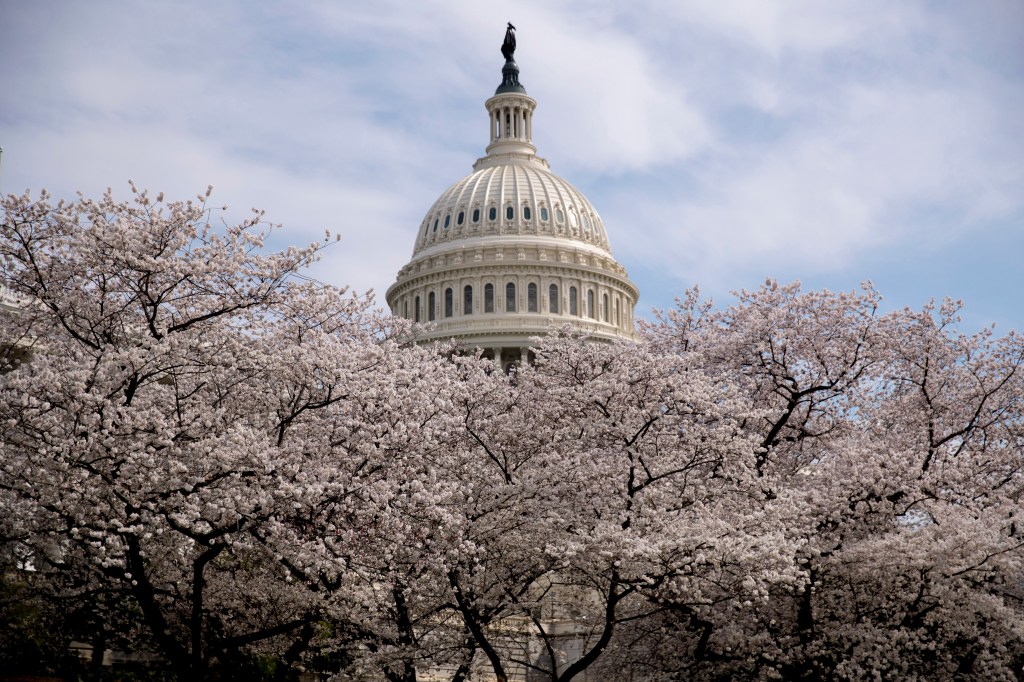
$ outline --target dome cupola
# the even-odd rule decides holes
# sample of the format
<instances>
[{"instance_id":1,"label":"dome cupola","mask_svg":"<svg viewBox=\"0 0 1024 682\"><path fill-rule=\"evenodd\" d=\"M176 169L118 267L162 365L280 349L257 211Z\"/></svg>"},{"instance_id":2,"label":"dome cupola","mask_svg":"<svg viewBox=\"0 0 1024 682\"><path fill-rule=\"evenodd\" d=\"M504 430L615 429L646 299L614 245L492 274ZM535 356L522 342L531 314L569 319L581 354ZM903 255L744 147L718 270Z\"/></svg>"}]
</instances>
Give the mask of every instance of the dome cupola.
<instances>
[{"instance_id":1,"label":"dome cupola","mask_svg":"<svg viewBox=\"0 0 1024 682\"><path fill-rule=\"evenodd\" d=\"M588 199L567 181L550 172L548 161L537 156L532 140L535 103L519 80L519 69L514 59L516 30L510 23L501 49L505 59L500 86L486 102L489 136L484 156L475 162L472 172L446 189L428 210L418 230L411 259L385 294L392 314L429 325L422 337L425 341L457 339L468 347L479 347L504 365L522 360L533 337L543 334L551 325L572 324L597 339L634 339L633 312L639 292L613 257L603 223Z\"/></svg>"}]
</instances>

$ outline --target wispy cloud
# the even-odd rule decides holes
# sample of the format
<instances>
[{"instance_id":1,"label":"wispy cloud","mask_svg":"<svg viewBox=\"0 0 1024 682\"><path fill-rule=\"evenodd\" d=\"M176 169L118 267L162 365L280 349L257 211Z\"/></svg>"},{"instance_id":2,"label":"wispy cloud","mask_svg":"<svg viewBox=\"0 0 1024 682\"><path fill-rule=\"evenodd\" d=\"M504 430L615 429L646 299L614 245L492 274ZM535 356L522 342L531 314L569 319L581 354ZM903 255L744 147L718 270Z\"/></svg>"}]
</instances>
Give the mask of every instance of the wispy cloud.
<instances>
[{"instance_id":1,"label":"wispy cloud","mask_svg":"<svg viewBox=\"0 0 1024 682\"><path fill-rule=\"evenodd\" d=\"M647 0L637 3L524 0L506 17L485 3L439 2L135 3L112 1L10 4L0 24L2 189L49 188L60 195L125 188L127 178L173 196L190 196L213 183L216 199L241 214L256 205L287 227L276 239L297 242L317 238L326 226L344 235L341 246L329 250L316 275L333 282L383 292L411 251L415 229L438 193L467 172L487 142L483 102L501 78L499 46L505 20L518 24L522 79L539 104L535 122L537 150L594 201L611 233L613 247L643 291L642 307L668 304L682 286L696 282L720 293L771 273L829 285L873 277L890 283L889 298L917 305L925 264L901 277L899 261L883 254L928 252L943 268L943 289L989 302L1004 325L1024 320L1024 309L1001 293L1006 286L1024 286L1024 274L988 251L1024 245L1024 144L1017 119L1024 106L1024 10L1019 3L990 0L968 4L861 2L789 3L740 0L718 3ZM993 269L951 267L966 244Z\"/></svg>"}]
</instances>

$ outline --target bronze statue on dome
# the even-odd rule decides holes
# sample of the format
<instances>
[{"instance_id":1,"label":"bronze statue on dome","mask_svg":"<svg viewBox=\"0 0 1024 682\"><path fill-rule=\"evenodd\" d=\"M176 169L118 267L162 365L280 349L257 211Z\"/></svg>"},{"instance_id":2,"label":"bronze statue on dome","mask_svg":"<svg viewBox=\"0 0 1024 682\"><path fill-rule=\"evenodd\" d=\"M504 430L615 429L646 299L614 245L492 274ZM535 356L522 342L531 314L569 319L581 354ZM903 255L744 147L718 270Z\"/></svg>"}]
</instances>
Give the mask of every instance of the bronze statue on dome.
<instances>
[{"instance_id":1,"label":"bronze statue on dome","mask_svg":"<svg viewBox=\"0 0 1024 682\"><path fill-rule=\"evenodd\" d=\"M515 27L509 22L501 49L503 55L507 61L513 61L513 58L516 47Z\"/></svg>"}]
</instances>

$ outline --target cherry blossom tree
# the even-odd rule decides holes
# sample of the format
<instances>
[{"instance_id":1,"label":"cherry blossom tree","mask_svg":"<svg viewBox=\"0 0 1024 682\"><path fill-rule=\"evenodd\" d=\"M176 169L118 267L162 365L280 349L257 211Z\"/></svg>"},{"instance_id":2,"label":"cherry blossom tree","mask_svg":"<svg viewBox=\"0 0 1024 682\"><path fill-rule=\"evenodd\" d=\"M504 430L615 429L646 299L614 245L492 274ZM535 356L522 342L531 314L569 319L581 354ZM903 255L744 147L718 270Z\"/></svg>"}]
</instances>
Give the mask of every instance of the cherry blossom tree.
<instances>
[{"instance_id":1,"label":"cherry blossom tree","mask_svg":"<svg viewBox=\"0 0 1024 682\"><path fill-rule=\"evenodd\" d=\"M6 198L0 242L4 286L26 303L0 326L0 347L8 348L0 410L6 433L0 448L0 481L5 509L20 519L5 543L21 568L52 576L52 596L89 609L137 610L136 637L122 644L155 651L184 677L200 679L213 663L238 666L263 645L292 663L316 640L320 606L305 588L292 587L282 551L266 540L265 527L289 516L305 493L305 469L330 452L318 449L331 430L303 428L349 395L351 378L378 366L390 342L383 322L368 312L368 302L293 276L316 258L320 244L264 256L262 213L236 226L214 226L204 195L196 202L163 202L133 188L133 201L118 204L111 196L52 204L47 196ZM101 630L94 635L100 651L111 634ZM100 614L100 622L115 622L122 614ZM27 351L32 361L13 362Z\"/></svg>"},{"instance_id":2,"label":"cherry blossom tree","mask_svg":"<svg viewBox=\"0 0 1024 682\"><path fill-rule=\"evenodd\" d=\"M466 358L452 363L465 368L461 383L465 390L449 409L459 418L446 454L459 453L447 530L452 549L443 559L453 612L496 679L574 680L606 655L621 624L651 617L666 608L653 597L670 582L689 575L694 582L711 581L716 556L760 552L751 546L766 526L756 468L757 441L741 432L744 404L731 386L712 382L677 355L656 355L636 344L595 344L565 332L539 343L536 366L520 368L509 380ZM760 551L766 571L776 560Z\"/></svg>"},{"instance_id":3,"label":"cherry blossom tree","mask_svg":"<svg viewBox=\"0 0 1024 682\"><path fill-rule=\"evenodd\" d=\"M1024 409L1024 340L1017 334L959 333L956 303L882 313L878 292L807 292L771 281L720 309L691 290L633 343L598 344L563 328L536 342L536 362L506 375L483 359L450 346L416 346L414 328L373 311L371 302L300 276L324 245L269 252L262 213L234 226L214 224L208 193L191 202L167 202L134 189L132 201L6 197L0 227L1 286L19 305L0 309L0 562L4 578L0 616L59 634L46 656L58 656L72 637L94 646L151 653L179 679L254 678L269 664L280 680L299 668L400 682L432 677L461 682L479 675L498 680L647 679L1020 679L1024 658Z\"/></svg>"},{"instance_id":4,"label":"cherry blossom tree","mask_svg":"<svg viewBox=\"0 0 1024 682\"><path fill-rule=\"evenodd\" d=\"M646 332L650 342L668 352L692 355L708 375L737 384L761 415L744 425L760 439L757 473L765 480L766 504L794 549L788 558L799 579L770 583L753 600L729 599L701 608L699 620L664 622L649 635L661 660L690 679L835 678L1019 679L1024 659L1022 594L1024 559L1019 523L1024 457L1021 440L1024 344L1015 333L996 339L989 330L969 337L955 331L957 304L879 315L877 293L868 286L861 294L808 293L770 281L757 292L740 292L738 305L719 312L692 292Z\"/></svg>"}]
</instances>

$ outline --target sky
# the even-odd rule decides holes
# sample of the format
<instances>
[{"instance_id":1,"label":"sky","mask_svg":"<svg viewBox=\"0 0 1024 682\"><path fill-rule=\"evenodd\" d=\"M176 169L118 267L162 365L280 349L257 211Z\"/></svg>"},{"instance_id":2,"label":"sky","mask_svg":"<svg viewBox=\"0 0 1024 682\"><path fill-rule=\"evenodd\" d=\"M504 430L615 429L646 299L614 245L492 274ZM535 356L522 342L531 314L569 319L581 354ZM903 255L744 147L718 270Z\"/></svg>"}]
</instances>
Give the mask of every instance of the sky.
<instances>
[{"instance_id":1,"label":"sky","mask_svg":"<svg viewBox=\"0 0 1024 682\"><path fill-rule=\"evenodd\" d=\"M636 313L647 318L694 285L722 306L733 291L756 288L769 277L810 288L846 292L872 280L888 309L924 306L932 297L964 299L963 328L1024 329L1024 3L1017 0L829 0L705 0L329 1L176 0L172 2L0 0L0 192L98 196L109 186L120 199L130 196L128 181L171 198L190 199L213 185L213 204L229 206L223 217L236 223L258 207L279 227L270 242L277 248L322 239L325 229L341 236L311 271L316 279L375 293L380 306L400 267L409 260L418 226L439 193L467 174L489 140L485 102L500 82L505 23L516 24L520 80L537 103L533 134L539 155L588 197L603 219L616 257L642 292Z\"/></svg>"}]
</instances>

